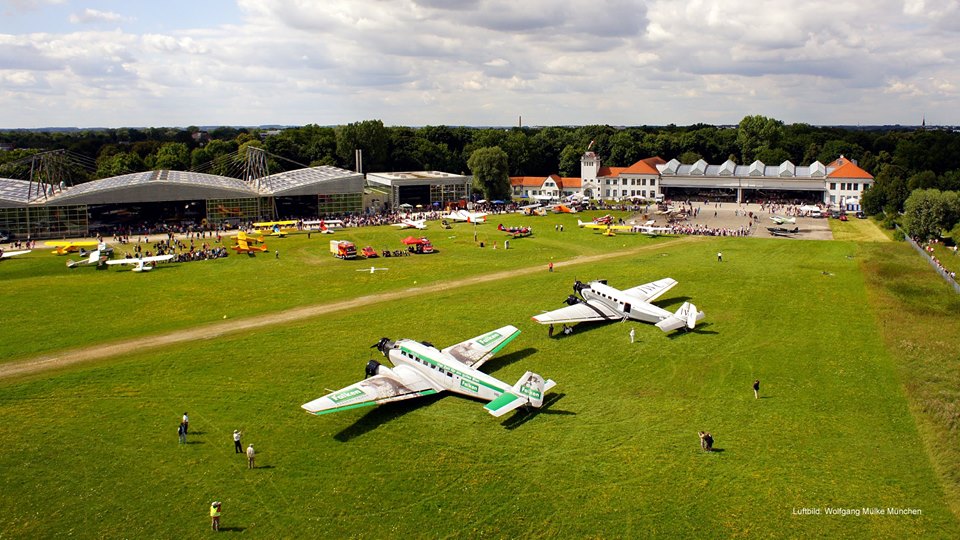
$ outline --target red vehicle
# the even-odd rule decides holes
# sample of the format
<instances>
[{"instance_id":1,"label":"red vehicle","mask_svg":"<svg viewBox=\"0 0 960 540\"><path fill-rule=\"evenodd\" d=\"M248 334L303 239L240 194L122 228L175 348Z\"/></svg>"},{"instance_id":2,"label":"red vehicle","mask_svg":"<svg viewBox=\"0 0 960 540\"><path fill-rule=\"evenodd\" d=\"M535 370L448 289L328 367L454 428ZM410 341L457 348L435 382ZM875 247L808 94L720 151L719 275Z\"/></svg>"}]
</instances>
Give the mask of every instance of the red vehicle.
<instances>
[{"instance_id":1,"label":"red vehicle","mask_svg":"<svg viewBox=\"0 0 960 540\"><path fill-rule=\"evenodd\" d=\"M380 256L375 249L370 246L365 246L367 247L362 248L361 253L365 258L376 258Z\"/></svg>"},{"instance_id":2,"label":"red vehicle","mask_svg":"<svg viewBox=\"0 0 960 540\"><path fill-rule=\"evenodd\" d=\"M408 236L402 240L403 244L407 245L407 249L412 253L419 254L427 254L435 252L434 248L428 239L424 237L417 238L417 237Z\"/></svg>"},{"instance_id":3,"label":"red vehicle","mask_svg":"<svg viewBox=\"0 0 960 540\"><path fill-rule=\"evenodd\" d=\"M356 246L351 242L346 241L330 240L330 252L336 257L342 259L351 259L356 258L357 254Z\"/></svg>"}]
</instances>

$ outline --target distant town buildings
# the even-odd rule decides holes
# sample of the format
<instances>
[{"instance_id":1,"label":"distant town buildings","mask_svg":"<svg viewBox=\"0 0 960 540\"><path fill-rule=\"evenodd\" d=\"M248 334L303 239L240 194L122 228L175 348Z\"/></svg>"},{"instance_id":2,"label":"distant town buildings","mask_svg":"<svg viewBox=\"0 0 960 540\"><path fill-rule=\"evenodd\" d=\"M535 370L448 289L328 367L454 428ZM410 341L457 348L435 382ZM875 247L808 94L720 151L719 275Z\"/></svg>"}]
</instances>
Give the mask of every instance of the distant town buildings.
<instances>
[{"instance_id":1,"label":"distant town buildings","mask_svg":"<svg viewBox=\"0 0 960 540\"><path fill-rule=\"evenodd\" d=\"M545 177L511 177L513 197L545 201L570 197L575 198L615 200L656 200L660 198L681 199L704 199L742 202L762 200L794 200L824 204L853 211L859 211L862 193L873 184L873 176L859 167L854 161L842 156L826 165L816 161L806 166L797 166L788 161L775 165L768 165L758 160L748 165L739 165L730 160L718 165L709 164L702 159L692 164L682 164L674 158L668 162L657 156L641 160L628 167L602 167L600 156L589 150L581 158L581 177L561 177L555 174Z\"/></svg>"}]
</instances>

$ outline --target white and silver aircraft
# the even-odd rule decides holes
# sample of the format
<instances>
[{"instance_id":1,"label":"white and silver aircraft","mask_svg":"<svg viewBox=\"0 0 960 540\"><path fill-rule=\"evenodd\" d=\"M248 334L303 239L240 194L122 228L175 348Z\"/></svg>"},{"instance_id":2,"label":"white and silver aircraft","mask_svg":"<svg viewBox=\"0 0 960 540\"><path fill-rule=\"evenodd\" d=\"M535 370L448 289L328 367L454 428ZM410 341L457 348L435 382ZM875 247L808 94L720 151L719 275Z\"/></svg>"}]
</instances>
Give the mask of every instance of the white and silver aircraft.
<instances>
[{"instance_id":1,"label":"white and silver aircraft","mask_svg":"<svg viewBox=\"0 0 960 540\"><path fill-rule=\"evenodd\" d=\"M5 251L4 251L0 248L0 259L13 257L26 254L31 252L32 250Z\"/></svg>"},{"instance_id":2,"label":"white and silver aircraft","mask_svg":"<svg viewBox=\"0 0 960 540\"><path fill-rule=\"evenodd\" d=\"M138 272L144 272L152 270L154 265L150 264L151 263L168 261L174 258L174 254L170 254L166 255L152 256L148 257L111 260L105 262L109 265L134 265L131 271Z\"/></svg>"},{"instance_id":3,"label":"white and silver aircraft","mask_svg":"<svg viewBox=\"0 0 960 540\"><path fill-rule=\"evenodd\" d=\"M107 248L105 243L100 242L96 250L88 251L81 249L80 254L81 257L85 256L88 258L75 261L71 260L67 260L66 265L69 268L74 268L81 265L91 265L95 266L99 264L102 256L107 257L112 256L113 252L112 248Z\"/></svg>"},{"instance_id":4,"label":"white and silver aircraft","mask_svg":"<svg viewBox=\"0 0 960 540\"><path fill-rule=\"evenodd\" d=\"M695 305L685 302L675 313L671 313L651 303L678 283L672 278L663 279L621 291L606 284L606 280L593 281L585 284L579 281L574 284L575 295L571 295L566 299L567 307L533 316L533 320L541 324L552 324L633 319L654 324L664 332L668 332L682 328L693 329L696 323L705 317L704 313L697 310Z\"/></svg>"},{"instance_id":5,"label":"white and silver aircraft","mask_svg":"<svg viewBox=\"0 0 960 540\"><path fill-rule=\"evenodd\" d=\"M448 214L441 217L459 222L480 223L485 223L487 214L485 213L477 213L464 210L455 210Z\"/></svg>"},{"instance_id":6,"label":"white and silver aircraft","mask_svg":"<svg viewBox=\"0 0 960 540\"><path fill-rule=\"evenodd\" d=\"M787 223L792 224L796 224L796 217L786 217L775 215L771 215L770 219L780 226Z\"/></svg>"},{"instance_id":7,"label":"white and silver aircraft","mask_svg":"<svg viewBox=\"0 0 960 540\"><path fill-rule=\"evenodd\" d=\"M403 219L398 223L393 224L393 225L402 229L413 228L422 230L427 228L426 221L425 219L417 220Z\"/></svg>"},{"instance_id":8,"label":"white and silver aircraft","mask_svg":"<svg viewBox=\"0 0 960 540\"><path fill-rule=\"evenodd\" d=\"M555 382L528 371L512 386L482 372L478 368L519 334L520 330L512 326L505 326L438 351L432 344L408 339L401 339L395 342L383 337L375 346L395 367L389 368L372 359L366 365L366 379L302 405L306 411L318 415L435 394L445 390L488 401L484 408L493 416L499 417L523 405L538 408L542 406L545 393L555 386Z\"/></svg>"}]
</instances>

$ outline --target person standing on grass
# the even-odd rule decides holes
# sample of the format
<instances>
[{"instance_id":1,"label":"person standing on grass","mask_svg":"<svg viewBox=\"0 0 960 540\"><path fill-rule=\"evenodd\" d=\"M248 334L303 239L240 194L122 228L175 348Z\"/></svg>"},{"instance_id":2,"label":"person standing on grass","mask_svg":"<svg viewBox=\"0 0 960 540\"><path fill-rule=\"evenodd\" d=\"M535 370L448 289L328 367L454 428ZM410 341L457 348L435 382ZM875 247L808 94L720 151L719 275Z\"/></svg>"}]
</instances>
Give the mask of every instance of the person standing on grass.
<instances>
[{"instance_id":1,"label":"person standing on grass","mask_svg":"<svg viewBox=\"0 0 960 540\"><path fill-rule=\"evenodd\" d=\"M188 431L189 420L187 412L184 412L182 418L182 423L184 427L184 433L185 435Z\"/></svg>"},{"instance_id":2,"label":"person standing on grass","mask_svg":"<svg viewBox=\"0 0 960 540\"><path fill-rule=\"evenodd\" d=\"M760 383L759 379L758 379L754 381L753 386L753 390L755 395L755 399L759 399L759 393Z\"/></svg>"},{"instance_id":3,"label":"person standing on grass","mask_svg":"<svg viewBox=\"0 0 960 540\"><path fill-rule=\"evenodd\" d=\"M631 328L629 334L630 343L633 344L635 341L635 329L633 328Z\"/></svg>"},{"instance_id":4,"label":"person standing on grass","mask_svg":"<svg viewBox=\"0 0 960 540\"><path fill-rule=\"evenodd\" d=\"M180 444L186 444L186 423L180 422L178 429L178 436Z\"/></svg>"},{"instance_id":5,"label":"person standing on grass","mask_svg":"<svg viewBox=\"0 0 960 540\"><path fill-rule=\"evenodd\" d=\"M233 433L233 438L235 449L235 453L243 453L243 449L241 443L241 438L242 432L236 429Z\"/></svg>"},{"instance_id":6,"label":"person standing on grass","mask_svg":"<svg viewBox=\"0 0 960 540\"><path fill-rule=\"evenodd\" d=\"M723 258L722 257L722 252L718 252L717 255L717 260L718 262L722 262Z\"/></svg>"},{"instance_id":7,"label":"person standing on grass","mask_svg":"<svg viewBox=\"0 0 960 540\"><path fill-rule=\"evenodd\" d=\"M247 447L246 453L248 460L248 469L252 469L255 468L255 453L252 443Z\"/></svg>"},{"instance_id":8,"label":"person standing on grass","mask_svg":"<svg viewBox=\"0 0 960 540\"><path fill-rule=\"evenodd\" d=\"M218 501L213 501L210 507L211 527L214 532L219 532L219 524L221 512L221 507L222 503Z\"/></svg>"}]
</instances>

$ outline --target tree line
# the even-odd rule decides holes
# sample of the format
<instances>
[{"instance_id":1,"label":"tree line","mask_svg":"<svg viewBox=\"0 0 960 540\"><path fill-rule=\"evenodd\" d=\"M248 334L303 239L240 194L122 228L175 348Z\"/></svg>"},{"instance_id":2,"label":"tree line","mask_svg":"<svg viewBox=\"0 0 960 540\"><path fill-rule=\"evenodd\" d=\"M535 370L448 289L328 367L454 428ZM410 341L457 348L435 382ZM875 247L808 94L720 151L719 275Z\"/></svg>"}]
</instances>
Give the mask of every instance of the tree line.
<instances>
[{"instance_id":1,"label":"tree line","mask_svg":"<svg viewBox=\"0 0 960 540\"><path fill-rule=\"evenodd\" d=\"M589 147L602 157L604 165L624 167L651 156L691 163L701 159L717 165L729 159L743 165L757 160L773 165L787 161L804 166L816 161L827 164L844 154L875 176L875 186L864 195L864 210L873 215L900 216L911 193L919 190L960 191L960 133L948 130L893 127L861 128L813 126L805 123L789 124L761 115L744 117L736 127L707 125L616 127L607 125L494 128L456 126L388 127L379 120L366 120L339 126L310 125L274 130L255 128L219 127L205 132L197 128L129 128L65 131L10 130L0 133L0 142L12 145L15 150L0 153L0 176L17 178L28 167L23 159L40 151L65 149L85 165L70 171L73 184L133 172L159 169L190 170L233 176L249 145L266 150L270 173L307 166L328 165L355 170L355 149L362 149L365 172L416 170L434 170L474 175L480 179L478 190L496 199L509 194L508 176L580 176L580 157Z\"/></svg>"}]
</instances>

